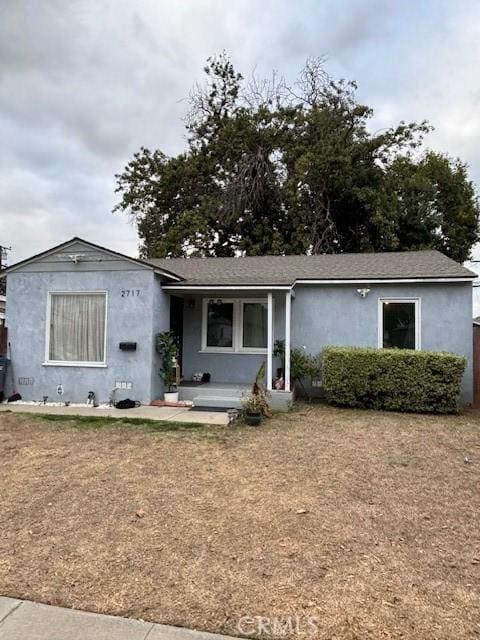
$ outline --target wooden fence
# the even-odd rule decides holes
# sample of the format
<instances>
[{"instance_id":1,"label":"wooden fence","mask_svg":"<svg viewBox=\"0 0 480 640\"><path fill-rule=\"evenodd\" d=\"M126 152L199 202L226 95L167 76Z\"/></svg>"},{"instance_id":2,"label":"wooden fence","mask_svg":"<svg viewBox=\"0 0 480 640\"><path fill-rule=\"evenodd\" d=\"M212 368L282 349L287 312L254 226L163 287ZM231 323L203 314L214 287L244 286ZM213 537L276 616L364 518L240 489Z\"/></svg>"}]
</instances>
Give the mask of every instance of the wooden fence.
<instances>
[{"instance_id":1,"label":"wooden fence","mask_svg":"<svg viewBox=\"0 0 480 640\"><path fill-rule=\"evenodd\" d=\"M473 391L473 406L476 408L480 408L480 326L475 324L473 326L473 374L474 378Z\"/></svg>"}]
</instances>

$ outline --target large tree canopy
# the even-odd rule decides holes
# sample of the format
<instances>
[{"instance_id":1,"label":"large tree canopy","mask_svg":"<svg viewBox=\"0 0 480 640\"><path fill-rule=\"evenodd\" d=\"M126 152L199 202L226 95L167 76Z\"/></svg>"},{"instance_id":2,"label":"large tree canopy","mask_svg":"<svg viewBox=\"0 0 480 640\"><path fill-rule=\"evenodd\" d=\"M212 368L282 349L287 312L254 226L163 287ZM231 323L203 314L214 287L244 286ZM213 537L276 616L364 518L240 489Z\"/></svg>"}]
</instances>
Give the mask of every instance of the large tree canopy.
<instances>
[{"instance_id":1,"label":"large tree canopy","mask_svg":"<svg viewBox=\"0 0 480 640\"><path fill-rule=\"evenodd\" d=\"M403 123L376 134L367 129L373 110L357 102L355 82L336 81L326 74L321 60L309 60L292 88L274 74L270 80L251 79L248 83L236 72L226 54L210 59L205 69L206 83L196 86L191 96L191 109L186 120L189 148L176 158L142 147L116 179L120 200L114 210L128 213L137 225L143 256L158 257L192 255L216 256L403 250L437 248L458 261L465 261L478 237L479 202L464 164L445 155L422 150L423 139L430 129L428 123Z\"/></svg>"}]
</instances>

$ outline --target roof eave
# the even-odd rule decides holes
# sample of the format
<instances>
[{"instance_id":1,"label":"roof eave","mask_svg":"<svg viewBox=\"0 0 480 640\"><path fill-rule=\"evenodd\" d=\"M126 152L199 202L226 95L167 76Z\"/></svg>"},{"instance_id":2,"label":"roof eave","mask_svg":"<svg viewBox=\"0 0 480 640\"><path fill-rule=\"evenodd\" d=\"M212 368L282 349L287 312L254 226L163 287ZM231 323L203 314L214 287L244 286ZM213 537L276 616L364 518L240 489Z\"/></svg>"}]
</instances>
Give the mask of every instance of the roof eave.
<instances>
[{"instance_id":1,"label":"roof eave","mask_svg":"<svg viewBox=\"0 0 480 640\"><path fill-rule=\"evenodd\" d=\"M59 250L66 248L74 242L80 242L91 247L133 263L138 264L159 274L174 281L182 282L183 278L174 273L141 259L134 258L75 236L69 240L37 254L16 263L5 269L0 272L0 278L4 277L10 273L24 266L49 255Z\"/></svg>"},{"instance_id":2,"label":"roof eave","mask_svg":"<svg viewBox=\"0 0 480 640\"><path fill-rule=\"evenodd\" d=\"M460 282L471 282L479 276L474 275L466 276L429 276L407 277L363 278L332 278L322 279L308 278L296 279L294 286L298 284L387 284L420 283L437 283Z\"/></svg>"},{"instance_id":3,"label":"roof eave","mask_svg":"<svg viewBox=\"0 0 480 640\"><path fill-rule=\"evenodd\" d=\"M286 291L291 290L293 284L275 284L261 283L249 284L245 283L241 284L213 284L209 283L201 284L189 284L187 280L185 283L181 282L178 284L169 284L163 285L163 289L183 291L209 291L248 290L282 290Z\"/></svg>"},{"instance_id":4,"label":"roof eave","mask_svg":"<svg viewBox=\"0 0 480 640\"><path fill-rule=\"evenodd\" d=\"M192 291L213 290L263 290L267 289L274 290L290 290L297 285L305 285L370 284L404 284L427 283L448 283L471 282L479 276L474 275L466 276L432 276L381 278L327 278L323 279L313 278L306 278L296 279L292 284L252 283L225 284L215 283L189 283L187 279L178 284L167 284L163 285L164 289Z\"/></svg>"}]
</instances>

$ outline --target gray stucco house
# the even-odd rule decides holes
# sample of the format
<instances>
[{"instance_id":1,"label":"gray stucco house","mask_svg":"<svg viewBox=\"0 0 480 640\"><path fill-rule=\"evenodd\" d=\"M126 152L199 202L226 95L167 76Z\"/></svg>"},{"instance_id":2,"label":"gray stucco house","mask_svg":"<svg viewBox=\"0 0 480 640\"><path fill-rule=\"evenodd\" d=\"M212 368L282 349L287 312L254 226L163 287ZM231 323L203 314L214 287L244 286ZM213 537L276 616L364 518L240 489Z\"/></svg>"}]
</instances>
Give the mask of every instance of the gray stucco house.
<instances>
[{"instance_id":1,"label":"gray stucco house","mask_svg":"<svg viewBox=\"0 0 480 640\"><path fill-rule=\"evenodd\" d=\"M275 404L284 406L291 397L289 385L289 346L302 348L315 355L326 345L387 346L448 351L467 356L468 365L463 384L462 403L472 402L472 282L477 275L437 251L307 256L138 260L77 238L64 243L8 268L6 313L15 385L25 400L58 399L57 392L72 402L85 402L89 391L94 391L99 402L107 402L114 387L121 396L149 403L162 395L158 358L154 348L154 334L171 328L178 334L182 346L181 364L184 380L191 380L194 373L209 372L212 383L204 386L213 398L220 388L238 388L251 383L262 360L267 362L267 386L270 390L278 363L272 354L275 339L283 339L286 345L285 390L273 392ZM186 400L199 396L198 388L187 385L180 390Z\"/></svg>"}]
</instances>

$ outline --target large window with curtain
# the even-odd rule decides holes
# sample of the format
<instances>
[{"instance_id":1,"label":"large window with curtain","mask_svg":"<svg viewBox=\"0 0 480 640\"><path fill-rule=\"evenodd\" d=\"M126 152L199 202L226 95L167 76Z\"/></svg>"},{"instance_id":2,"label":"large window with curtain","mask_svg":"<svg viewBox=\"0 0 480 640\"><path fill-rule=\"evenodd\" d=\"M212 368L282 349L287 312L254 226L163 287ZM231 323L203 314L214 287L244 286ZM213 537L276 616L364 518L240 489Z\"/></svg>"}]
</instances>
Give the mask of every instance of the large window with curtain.
<instances>
[{"instance_id":1,"label":"large window with curtain","mask_svg":"<svg viewBox=\"0 0 480 640\"><path fill-rule=\"evenodd\" d=\"M265 353L267 348L267 334L268 312L267 301L263 299L204 299L203 304L202 343L202 351L227 352L242 352Z\"/></svg>"},{"instance_id":2,"label":"large window with curtain","mask_svg":"<svg viewBox=\"0 0 480 640\"><path fill-rule=\"evenodd\" d=\"M49 295L49 325L47 333L47 362L54 363L100 365L105 364L106 308L106 292L54 292Z\"/></svg>"}]
</instances>

